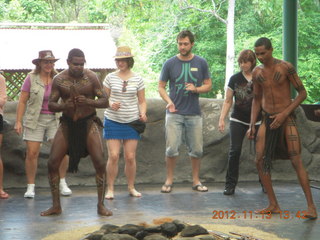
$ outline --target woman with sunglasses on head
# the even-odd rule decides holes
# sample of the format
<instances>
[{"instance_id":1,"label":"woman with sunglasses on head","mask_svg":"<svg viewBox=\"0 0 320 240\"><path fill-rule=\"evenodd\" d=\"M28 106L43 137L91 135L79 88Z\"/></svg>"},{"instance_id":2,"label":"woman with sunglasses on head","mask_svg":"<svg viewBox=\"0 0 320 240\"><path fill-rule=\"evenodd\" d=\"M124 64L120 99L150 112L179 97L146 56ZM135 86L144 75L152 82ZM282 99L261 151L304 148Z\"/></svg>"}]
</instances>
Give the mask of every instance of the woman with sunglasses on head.
<instances>
[{"instance_id":1,"label":"woman with sunglasses on head","mask_svg":"<svg viewBox=\"0 0 320 240\"><path fill-rule=\"evenodd\" d=\"M114 183L118 173L118 163L120 154L121 146L123 146L125 165L125 173L127 180L129 195L135 197L141 197L141 193L136 190L134 185L136 172L136 152L138 141L140 138L140 133L143 132L147 118L146 114L147 108L145 97L145 89L143 79L131 71L134 64L133 56L129 47L125 46L117 48L115 59L118 71L108 74L104 81L104 87L109 98L109 107L105 110L104 131L103 135L106 141L108 152L108 158L106 170L107 172L107 188L106 199L112 200L114 197ZM142 130L138 129L142 127Z\"/></svg>"},{"instance_id":2,"label":"woman with sunglasses on head","mask_svg":"<svg viewBox=\"0 0 320 240\"><path fill-rule=\"evenodd\" d=\"M48 110L48 102L51 91L53 77L58 73L54 68L55 63L58 59L55 58L51 50L44 50L39 52L38 58L34 59L32 62L36 67L33 71L28 74L22 86L17 109L15 128L16 131L20 136L23 132L23 139L26 143L27 150L26 153L25 165L27 180L27 190L23 197L27 198L34 198L35 194L35 180L41 143L46 139L51 142L52 141L57 130L57 119L54 113ZM60 191L61 195L67 196L72 194L65 181L65 177L68 166L68 157L65 156L60 167Z\"/></svg>"}]
</instances>

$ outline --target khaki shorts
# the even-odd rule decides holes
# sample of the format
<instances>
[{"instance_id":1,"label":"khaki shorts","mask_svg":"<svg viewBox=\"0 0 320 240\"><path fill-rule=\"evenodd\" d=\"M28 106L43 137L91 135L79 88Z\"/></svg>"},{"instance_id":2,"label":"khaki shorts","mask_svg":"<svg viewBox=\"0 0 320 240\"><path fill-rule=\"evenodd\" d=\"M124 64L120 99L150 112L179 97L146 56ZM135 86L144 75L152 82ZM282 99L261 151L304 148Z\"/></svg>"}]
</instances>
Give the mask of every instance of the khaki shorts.
<instances>
[{"instance_id":1,"label":"khaki shorts","mask_svg":"<svg viewBox=\"0 0 320 240\"><path fill-rule=\"evenodd\" d=\"M53 139L57 130L57 123L56 118L54 114L40 114L36 128L34 129L29 128L25 127L24 129L23 136L23 140L28 141L33 141L38 142L49 141Z\"/></svg>"}]
</instances>

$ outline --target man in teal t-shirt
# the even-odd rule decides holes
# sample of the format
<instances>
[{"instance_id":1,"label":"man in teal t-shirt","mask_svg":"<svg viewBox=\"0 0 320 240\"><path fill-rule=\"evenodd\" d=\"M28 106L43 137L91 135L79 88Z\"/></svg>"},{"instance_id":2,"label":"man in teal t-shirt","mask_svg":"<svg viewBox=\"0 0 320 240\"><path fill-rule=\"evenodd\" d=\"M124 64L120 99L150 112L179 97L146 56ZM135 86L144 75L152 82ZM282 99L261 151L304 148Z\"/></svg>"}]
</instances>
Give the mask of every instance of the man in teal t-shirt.
<instances>
[{"instance_id":1,"label":"man in teal t-shirt","mask_svg":"<svg viewBox=\"0 0 320 240\"><path fill-rule=\"evenodd\" d=\"M194 45L194 36L190 31L186 30L178 33L177 40L179 54L171 58L165 62L162 69L158 87L160 95L167 104L166 121L166 159L167 177L165 183L162 187L161 192L166 193L170 193L172 189L174 169L179 152L179 148L182 142L183 132L185 135L185 139L188 149L188 153L192 162L193 190L204 192L208 191L207 187L201 184L199 177L200 161L203 151L202 124L201 112L199 102L199 93L205 93L211 91L212 85L208 65L206 60L192 53L192 48ZM169 81L169 96L166 90L166 85Z\"/></svg>"}]
</instances>

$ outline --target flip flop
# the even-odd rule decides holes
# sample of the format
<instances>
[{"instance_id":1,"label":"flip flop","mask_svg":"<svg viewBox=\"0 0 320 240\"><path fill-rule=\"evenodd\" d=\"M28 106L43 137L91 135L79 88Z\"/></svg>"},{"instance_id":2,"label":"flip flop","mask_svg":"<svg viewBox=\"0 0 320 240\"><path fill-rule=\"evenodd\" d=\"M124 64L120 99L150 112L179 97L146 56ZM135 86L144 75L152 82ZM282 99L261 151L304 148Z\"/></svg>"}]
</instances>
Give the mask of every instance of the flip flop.
<instances>
[{"instance_id":1,"label":"flip flop","mask_svg":"<svg viewBox=\"0 0 320 240\"><path fill-rule=\"evenodd\" d=\"M206 192L209 190L207 189L203 189L203 187L207 187L201 184L198 184L194 186L193 185L192 189L199 192Z\"/></svg>"},{"instance_id":2,"label":"flip flop","mask_svg":"<svg viewBox=\"0 0 320 240\"><path fill-rule=\"evenodd\" d=\"M0 193L0 199L8 199L9 198L9 194L3 191Z\"/></svg>"},{"instance_id":3,"label":"flip flop","mask_svg":"<svg viewBox=\"0 0 320 240\"><path fill-rule=\"evenodd\" d=\"M161 193L170 193L172 191L173 185L171 184L164 184L161 189ZM162 189L164 188L167 190Z\"/></svg>"}]
</instances>

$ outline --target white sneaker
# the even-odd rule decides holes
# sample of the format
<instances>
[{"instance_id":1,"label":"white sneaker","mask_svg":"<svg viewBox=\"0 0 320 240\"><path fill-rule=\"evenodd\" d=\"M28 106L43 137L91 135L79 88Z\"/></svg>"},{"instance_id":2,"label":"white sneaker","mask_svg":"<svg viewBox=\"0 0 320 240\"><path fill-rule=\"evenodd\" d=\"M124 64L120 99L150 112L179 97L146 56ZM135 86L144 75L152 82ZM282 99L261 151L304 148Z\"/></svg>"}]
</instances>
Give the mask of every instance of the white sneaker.
<instances>
[{"instance_id":1,"label":"white sneaker","mask_svg":"<svg viewBox=\"0 0 320 240\"><path fill-rule=\"evenodd\" d=\"M34 191L35 187L35 184L27 184L27 190L24 195L24 198L34 198L35 194L35 189Z\"/></svg>"},{"instance_id":2,"label":"white sneaker","mask_svg":"<svg viewBox=\"0 0 320 240\"><path fill-rule=\"evenodd\" d=\"M72 193L71 189L68 186L64 178L62 179L60 179L59 190L60 190L60 194L63 196L70 196Z\"/></svg>"}]
</instances>

